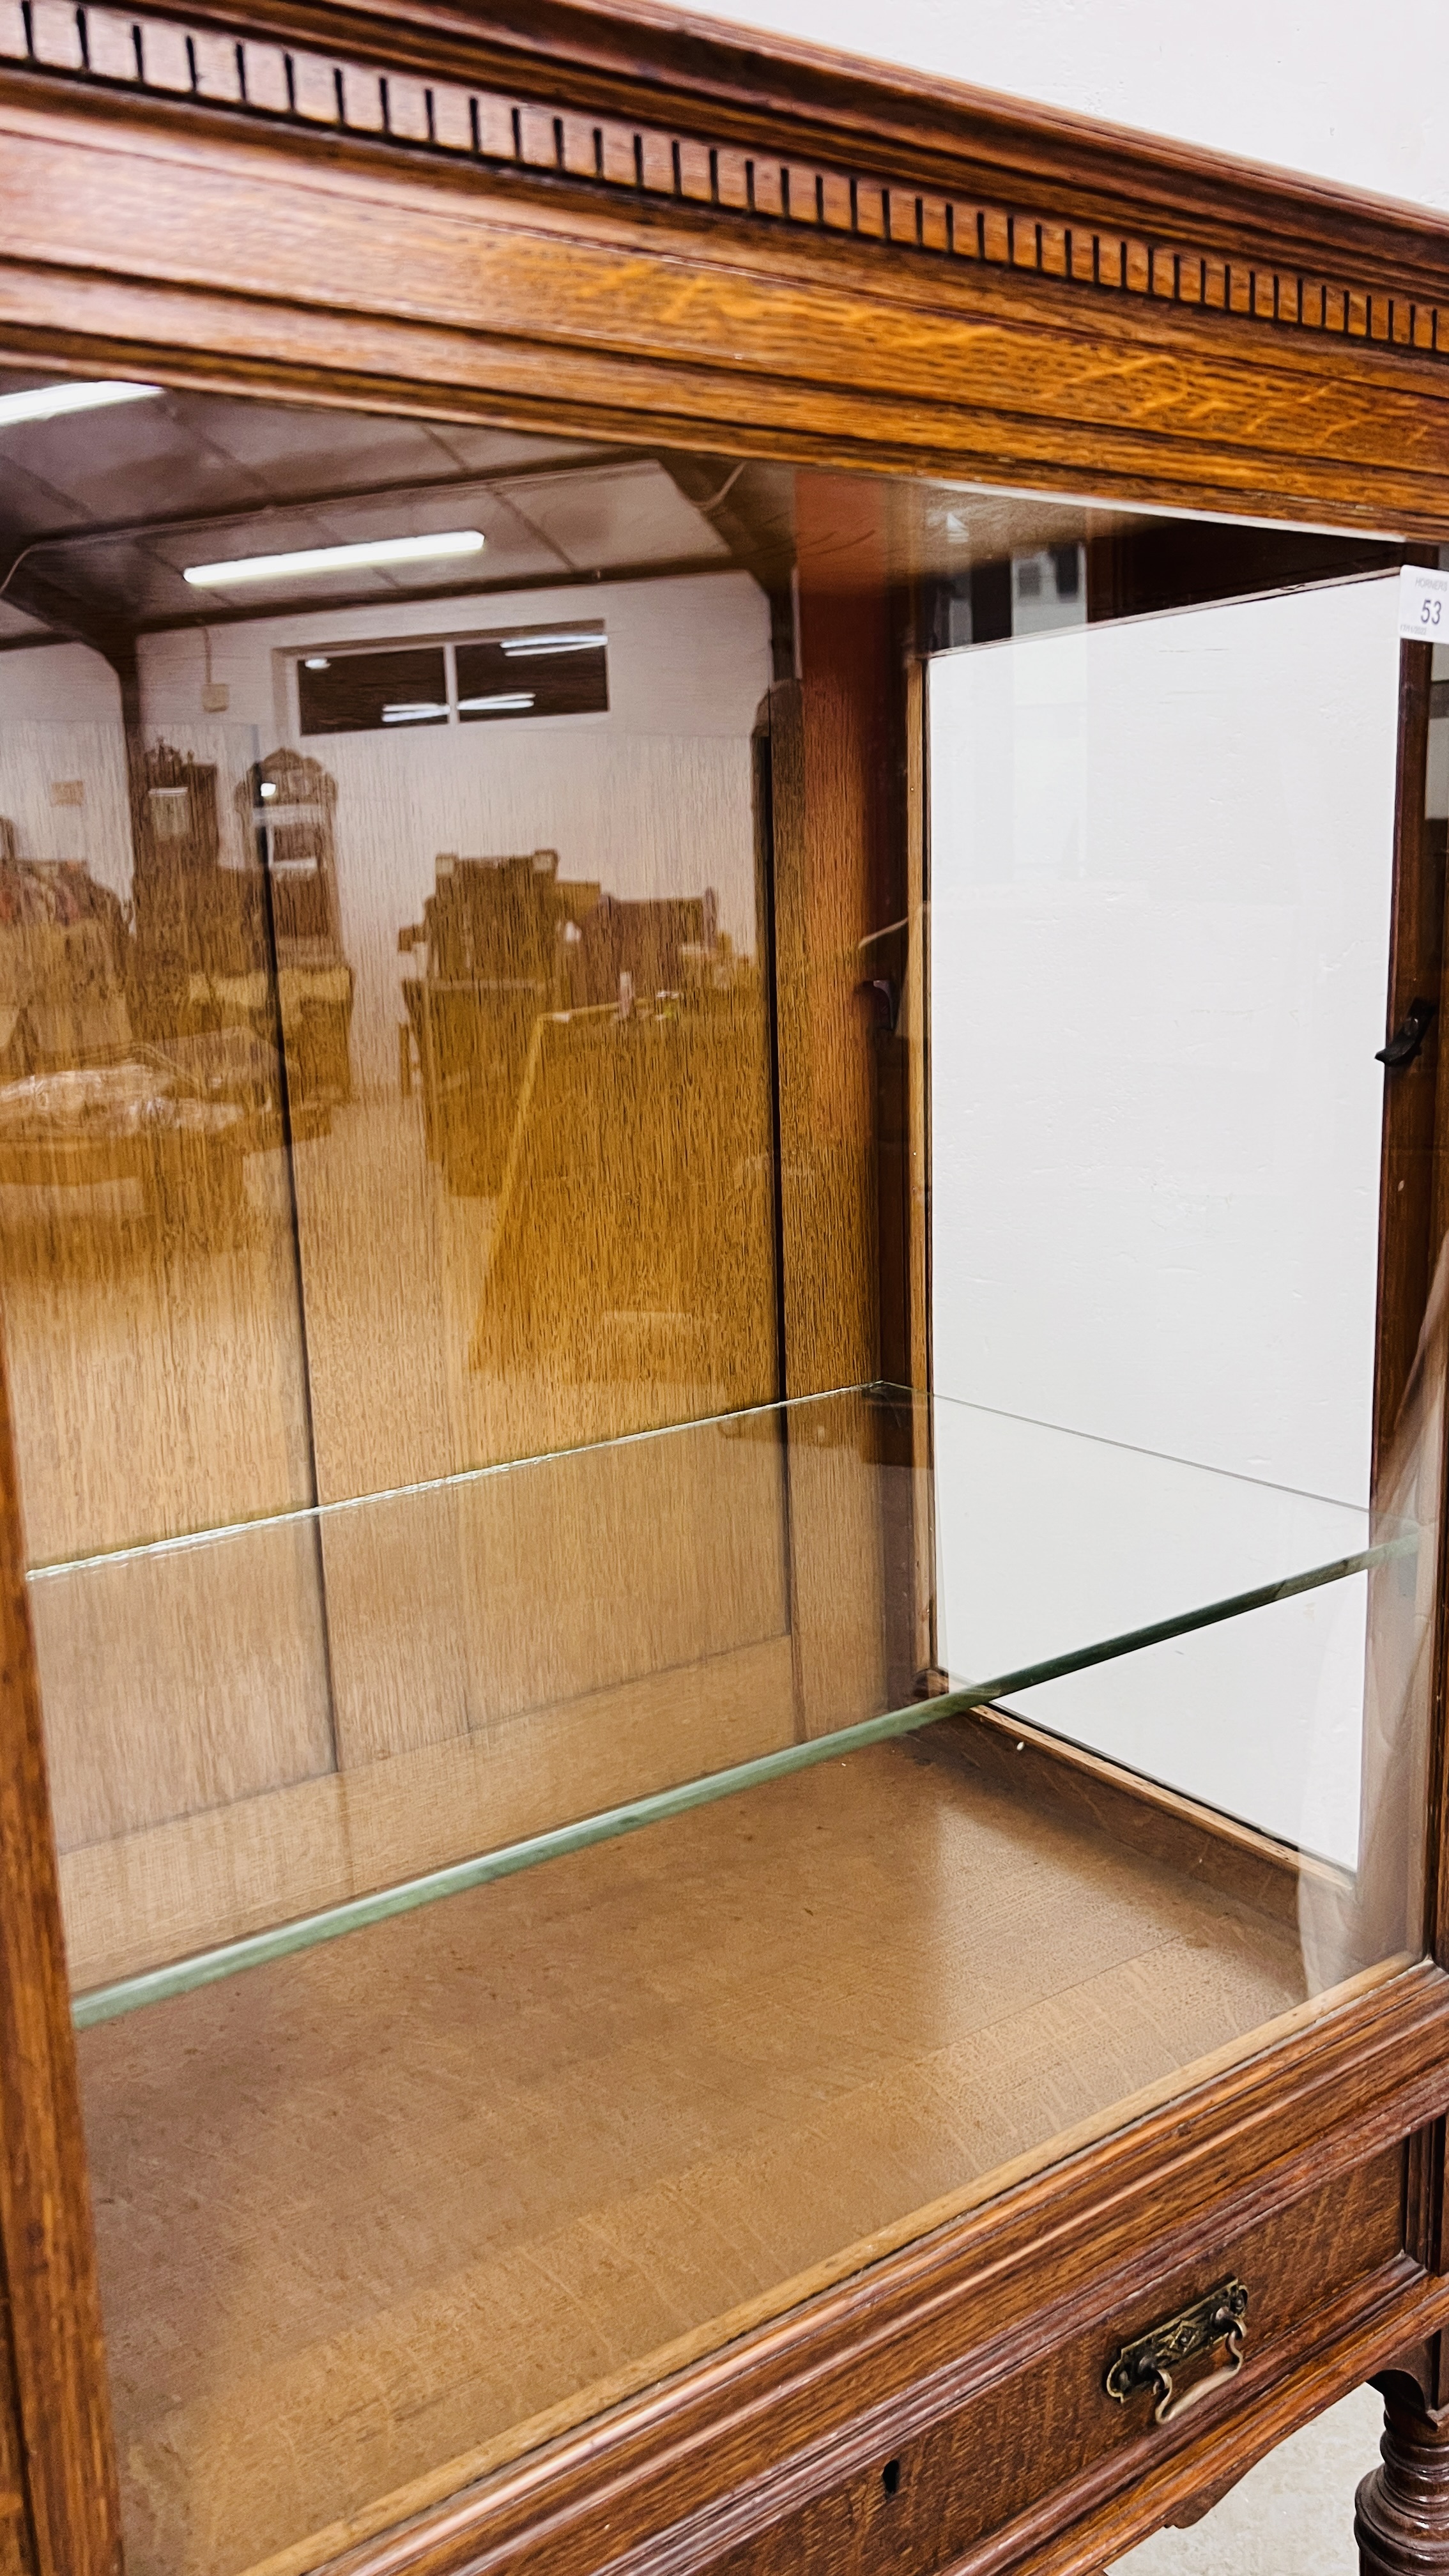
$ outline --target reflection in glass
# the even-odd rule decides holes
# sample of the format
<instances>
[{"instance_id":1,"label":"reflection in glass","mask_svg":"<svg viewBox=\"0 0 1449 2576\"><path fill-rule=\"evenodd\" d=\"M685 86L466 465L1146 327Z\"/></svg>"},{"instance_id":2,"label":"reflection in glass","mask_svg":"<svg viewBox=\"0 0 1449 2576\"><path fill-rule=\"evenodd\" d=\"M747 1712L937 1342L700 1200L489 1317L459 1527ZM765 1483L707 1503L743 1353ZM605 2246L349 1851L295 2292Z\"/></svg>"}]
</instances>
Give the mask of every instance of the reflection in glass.
<instances>
[{"instance_id":1,"label":"reflection in glass","mask_svg":"<svg viewBox=\"0 0 1449 2576\"><path fill-rule=\"evenodd\" d=\"M169 392L93 413L0 422L20 569L0 609L0 1228L7 1342L134 2576L238 2576L281 2551L297 2569L673 2368L1353 1985L1387 1974L1418 1946L1417 1815L1444 1367L1432 1326L1368 1474L1383 989L1396 754L1391 547L995 494ZM241 514L272 565L199 593L186 564L227 558ZM483 540L465 563L423 543L465 526ZM1427 812L1445 804L1432 718Z\"/></svg>"}]
</instances>

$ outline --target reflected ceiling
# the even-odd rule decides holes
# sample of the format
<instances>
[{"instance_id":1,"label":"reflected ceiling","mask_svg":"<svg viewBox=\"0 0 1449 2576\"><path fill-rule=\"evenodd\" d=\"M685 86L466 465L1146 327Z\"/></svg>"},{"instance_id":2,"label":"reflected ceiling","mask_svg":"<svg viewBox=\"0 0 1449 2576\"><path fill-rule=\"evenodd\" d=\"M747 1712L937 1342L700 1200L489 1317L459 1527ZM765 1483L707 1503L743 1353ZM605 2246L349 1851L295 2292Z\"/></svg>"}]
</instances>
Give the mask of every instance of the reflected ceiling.
<instances>
[{"instance_id":1,"label":"reflected ceiling","mask_svg":"<svg viewBox=\"0 0 1449 2576\"><path fill-rule=\"evenodd\" d=\"M0 426L0 641L31 641L44 632L79 635L103 645L148 629L267 613L304 599L317 606L541 585L683 565L710 567L759 553L759 537L729 513L728 534L713 522L708 501L733 469L691 460L675 469L653 456L496 430L331 411L313 411L166 389L156 399ZM211 590L203 602L182 578L186 565L426 534L463 527L482 531L487 552L466 571L448 560L358 570L303 586L295 579ZM45 382L44 378L0 374L0 393Z\"/></svg>"},{"instance_id":2,"label":"reflected ceiling","mask_svg":"<svg viewBox=\"0 0 1449 2576\"><path fill-rule=\"evenodd\" d=\"M85 640L125 672L139 633L275 614L298 605L317 610L742 567L771 598L777 677L795 667L791 581L796 558L796 490L809 484L809 579L818 593L915 584L914 631L925 650L1020 631L1034 622L1013 565L1050 552L1065 565L1057 608L1069 618L1130 615L1185 597L1226 595L1344 571L1343 540L1104 509L1079 501L906 480L874 484L879 503L861 512L862 479L777 464L565 440L475 425L288 405L178 389L42 419L0 420L0 650L54 637ZM193 589L183 576L189 566L463 530L482 532L483 553ZM0 372L0 396L46 385L44 375ZM1392 551L1362 541L1365 565Z\"/></svg>"}]
</instances>

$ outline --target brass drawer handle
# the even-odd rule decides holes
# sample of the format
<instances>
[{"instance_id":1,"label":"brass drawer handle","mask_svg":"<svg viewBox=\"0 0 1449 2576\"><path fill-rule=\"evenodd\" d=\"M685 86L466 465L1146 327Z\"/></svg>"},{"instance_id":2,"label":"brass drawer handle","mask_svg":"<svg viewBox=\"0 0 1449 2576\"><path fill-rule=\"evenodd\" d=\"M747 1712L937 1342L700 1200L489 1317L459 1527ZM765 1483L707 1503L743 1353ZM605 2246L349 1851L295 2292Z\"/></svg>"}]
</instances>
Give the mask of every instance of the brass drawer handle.
<instances>
[{"instance_id":1,"label":"brass drawer handle","mask_svg":"<svg viewBox=\"0 0 1449 2576\"><path fill-rule=\"evenodd\" d=\"M1150 2390L1156 2399L1152 2421L1159 2424L1173 2420L1237 2375L1244 2360L1248 2290L1235 2278L1225 2281L1193 2305L1120 2348L1105 2376L1105 2393L1124 2406L1142 2388ZM1173 2368L1223 2341L1227 2356L1223 2364L1179 2395L1174 2395Z\"/></svg>"}]
</instances>

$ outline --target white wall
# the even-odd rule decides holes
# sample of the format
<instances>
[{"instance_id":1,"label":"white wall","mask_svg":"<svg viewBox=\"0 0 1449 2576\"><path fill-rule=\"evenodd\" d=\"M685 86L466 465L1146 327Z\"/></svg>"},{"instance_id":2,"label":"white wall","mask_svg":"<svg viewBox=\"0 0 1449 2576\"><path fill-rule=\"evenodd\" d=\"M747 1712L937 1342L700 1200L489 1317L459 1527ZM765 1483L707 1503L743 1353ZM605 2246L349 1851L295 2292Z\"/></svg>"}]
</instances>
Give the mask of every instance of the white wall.
<instances>
[{"instance_id":1,"label":"white wall","mask_svg":"<svg viewBox=\"0 0 1449 2576\"><path fill-rule=\"evenodd\" d=\"M114 669L97 653L78 642L14 649L0 654L0 720L119 722L121 706L119 682Z\"/></svg>"},{"instance_id":2,"label":"white wall","mask_svg":"<svg viewBox=\"0 0 1449 2576\"><path fill-rule=\"evenodd\" d=\"M895 0L887 15L875 0L717 0L701 14L991 90L1322 177L1346 186L1449 210L1449 156L1443 144L1443 96L1449 69L1449 17L1438 0L1307 0L1219 0L1210 10L1168 0Z\"/></svg>"},{"instance_id":3,"label":"white wall","mask_svg":"<svg viewBox=\"0 0 1449 2576\"><path fill-rule=\"evenodd\" d=\"M125 898L130 893L130 831L119 683L108 663L83 645L67 644L0 653L0 814L15 825L18 856L43 862L78 861ZM55 791L80 786L81 802L56 802Z\"/></svg>"},{"instance_id":4,"label":"white wall","mask_svg":"<svg viewBox=\"0 0 1449 2576\"><path fill-rule=\"evenodd\" d=\"M608 629L610 708L604 719L529 720L466 728L471 740L544 739L561 726L595 721L615 736L748 733L768 676L768 607L758 586L745 574L727 572L642 582L595 582L442 600L417 599L317 612L301 601L290 611L211 630L211 676L230 688L226 723L256 727L273 749L295 712L279 692L279 661L302 650L369 640L457 635L579 619L603 622ZM198 720L206 650L200 629L179 629L141 638L139 650L144 721L153 731Z\"/></svg>"},{"instance_id":5,"label":"white wall","mask_svg":"<svg viewBox=\"0 0 1449 2576\"><path fill-rule=\"evenodd\" d=\"M946 655L930 667L934 1320L943 1622L950 1669L970 1681L1296 1573L1360 1545L1368 1485L1382 1075L1398 692L1397 586L1394 577L1253 602L1223 604ZM1040 1693L1042 1721L1273 1831L1354 1858L1362 1679L1362 1590L1307 1601ZM1255 1494L1242 1478L1331 1500L1334 1511ZM1089 1437L1046 1439L1011 1416Z\"/></svg>"}]
</instances>

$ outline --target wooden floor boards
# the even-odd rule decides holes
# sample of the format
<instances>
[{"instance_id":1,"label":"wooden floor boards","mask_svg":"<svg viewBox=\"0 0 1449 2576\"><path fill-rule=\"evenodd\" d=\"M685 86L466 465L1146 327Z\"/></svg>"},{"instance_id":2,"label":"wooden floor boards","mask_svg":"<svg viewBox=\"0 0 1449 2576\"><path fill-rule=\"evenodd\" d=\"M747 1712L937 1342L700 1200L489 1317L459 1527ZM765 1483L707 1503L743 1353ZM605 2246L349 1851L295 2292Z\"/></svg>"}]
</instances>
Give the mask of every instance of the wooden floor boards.
<instances>
[{"instance_id":1,"label":"wooden floor boards","mask_svg":"<svg viewBox=\"0 0 1449 2576\"><path fill-rule=\"evenodd\" d=\"M1040 1813L1005 1786L934 1757L931 1738L856 1756L95 2030L80 2042L133 2576L231 2576L279 2552L277 2576L322 2554L298 2544L414 2480L438 2487L600 2405L912 2232L916 2214L1281 2014L1304 1995L1293 1926L1190 1879L1090 1821Z\"/></svg>"}]
</instances>

